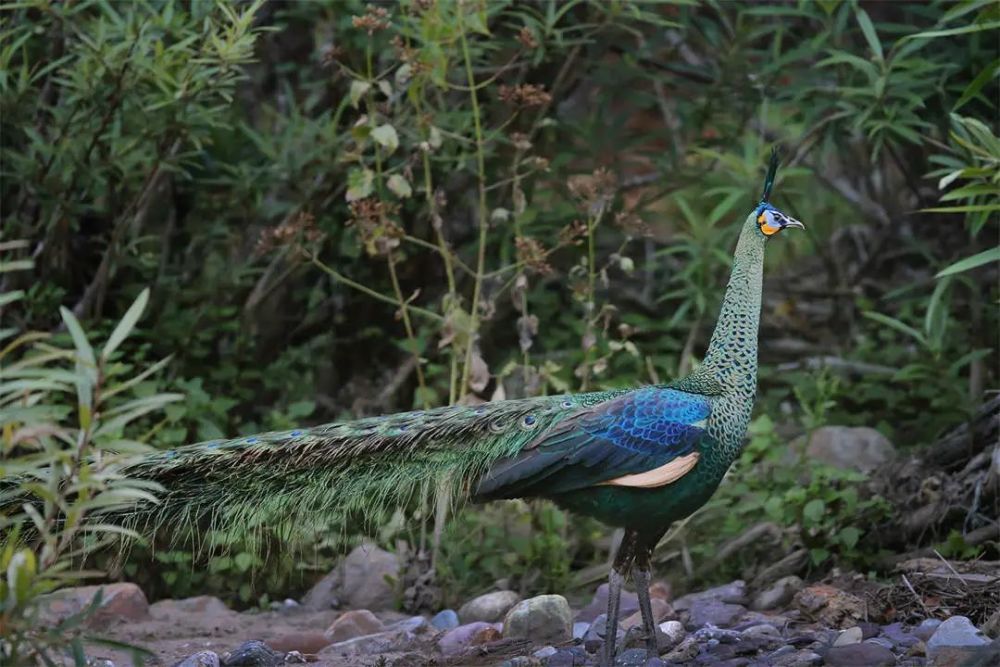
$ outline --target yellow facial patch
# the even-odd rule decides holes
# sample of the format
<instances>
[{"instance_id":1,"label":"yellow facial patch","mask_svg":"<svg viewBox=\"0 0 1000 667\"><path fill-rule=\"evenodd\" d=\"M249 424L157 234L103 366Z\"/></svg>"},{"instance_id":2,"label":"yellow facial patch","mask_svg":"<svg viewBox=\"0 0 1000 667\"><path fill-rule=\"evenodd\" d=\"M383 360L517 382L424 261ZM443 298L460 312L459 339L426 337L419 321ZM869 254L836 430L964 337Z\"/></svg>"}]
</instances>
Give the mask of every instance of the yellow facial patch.
<instances>
[{"instance_id":1,"label":"yellow facial patch","mask_svg":"<svg viewBox=\"0 0 1000 667\"><path fill-rule=\"evenodd\" d=\"M766 222L762 222L761 226L761 230L765 235L769 236L774 234L780 231L781 227L779 226L772 225Z\"/></svg>"}]
</instances>

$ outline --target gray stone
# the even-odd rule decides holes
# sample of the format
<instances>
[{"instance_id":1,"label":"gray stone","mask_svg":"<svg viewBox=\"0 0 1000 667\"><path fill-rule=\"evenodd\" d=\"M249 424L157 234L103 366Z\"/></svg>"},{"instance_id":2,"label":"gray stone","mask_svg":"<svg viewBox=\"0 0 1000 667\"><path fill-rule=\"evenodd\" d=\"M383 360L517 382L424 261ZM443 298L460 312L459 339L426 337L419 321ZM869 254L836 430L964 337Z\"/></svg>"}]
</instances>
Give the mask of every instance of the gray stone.
<instances>
[{"instance_id":1,"label":"gray stone","mask_svg":"<svg viewBox=\"0 0 1000 667\"><path fill-rule=\"evenodd\" d=\"M572 612L566 599L559 595L542 595L522 601L513 607L506 615L503 626L503 637L523 638L538 642L559 642L572 639Z\"/></svg>"},{"instance_id":2,"label":"gray stone","mask_svg":"<svg viewBox=\"0 0 1000 667\"><path fill-rule=\"evenodd\" d=\"M802 580L798 576L792 575L777 580L767 588L756 594L751 604L751 609L761 611L782 608L788 605L794 596L803 586Z\"/></svg>"},{"instance_id":3,"label":"gray stone","mask_svg":"<svg viewBox=\"0 0 1000 667\"><path fill-rule=\"evenodd\" d=\"M770 661L770 667L812 667L825 664L822 656L810 650L798 650L781 655L776 659ZM855 665L852 667L860 667L860 665Z\"/></svg>"},{"instance_id":4,"label":"gray stone","mask_svg":"<svg viewBox=\"0 0 1000 667\"><path fill-rule=\"evenodd\" d=\"M454 628L446 632L438 641L438 645L443 654L447 656L452 656L462 653L469 648L500 639L501 634L492 624L484 622L475 622Z\"/></svg>"},{"instance_id":5,"label":"gray stone","mask_svg":"<svg viewBox=\"0 0 1000 667\"><path fill-rule=\"evenodd\" d=\"M676 647L664 656L668 663L682 663L690 660L699 654L700 647L697 640L693 636L688 636Z\"/></svg>"},{"instance_id":6,"label":"gray stone","mask_svg":"<svg viewBox=\"0 0 1000 667\"><path fill-rule=\"evenodd\" d=\"M678 621L667 621L660 624L658 627L665 637L671 649L678 645L688 635L682 623Z\"/></svg>"},{"instance_id":7,"label":"gray stone","mask_svg":"<svg viewBox=\"0 0 1000 667\"><path fill-rule=\"evenodd\" d=\"M458 615L454 610L446 609L433 616L430 622L433 627L440 630L448 630L459 626L460 624Z\"/></svg>"},{"instance_id":8,"label":"gray stone","mask_svg":"<svg viewBox=\"0 0 1000 667\"><path fill-rule=\"evenodd\" d=\"M736 580L727 584L702 591L683 596L674 601L672 606L677 610L689 609L696 600L715 600L724 603L743 605L747 600L747 590L746 583L741 580Z\"/></svg>"},{"instance_id":9,"label":"gray stone","mask_svg":"<svg viewBox=\"0 0 1000 667\"><path fill-rule=\"evenodd\" d=\"M939 647L932 658L930 657L928 663L929 667L995 667L1000 664L1000 638L989 644L974 646L961 646Z\"/></svg>"},{"instance_id":10,"label":"gray stone","mask_svg":"<svg viewBox=\"0 0 1000 667\"><path fill-rule=\"evenodd\" d=\"M335 656L348 657L385 653L401 645L405 645L413 636L408 633L396 631L383 632L365 635L332 644L321 650L318 655L321 658L330 658Z\"/></svg>"},{"instance_id":11,"label":"gray stone","mask_svg":"<svg viewBox=\"0 0 1000 667\"><path fill-rule=\"evenodd\" d=\"M349 608L380 611L394 609L397 597L397 583L399 576L399 562L395 555L369 543L365 543L354 548L341 564L313 586L303 599L302 606L314 610L324 610L343 605Z\"/></svg>"},{"instance_id":12,"label":"gray stone","mask_svg":"<svg viewBox=\"0 0 1000 667\"><path fill-rule=\"evenodd\" d=\"M546 667L581 667L595 664L592 657L581 647L572 647L559 649L552 655L547 658L544 663Z\"/></svg>"},{"instance_id":13,"label":"gray stone","mask_svg":"<svg viewBox=\"0 0 1000 667\"><path fill-rule=\"evenodd\" d=\"M834 647L844 646L861 643L863 636L862 628L856 626L842 631L836 639L833 644Z\"/></svg>"},{"instance_id":14,"label":"gray stone","mask_svg":"<svg viewBox=\"0 0 1000 667\"><path fill-rule=\"evenodd\" d=\"M807 456L812 460L842 469L855 470L867 473L876 469L892 460L895 456L895 449L891 442L877 430L868 427L825 426L814 431L809 439L806 449Z\"/></svg>"},{"instance_id":15,"label":"gray stone","mask_svg":"<svg viewBox=\"0 0 1000 667\"><path fill-rule=\"evenodd\" d=\"M765 623L759 623L759 624L751 626L740 631L743 637L763 637L781 639L781 633L775 626Z\"/></svg>"},{"instance_id":16,"label":"gray stone","mask_svg":"<svg viewBox=\"0 0 1000 667\"><path fill-rule=\"evenodd\" d=\"M583 639L589 629L591 624L586 622L574 622L572 628L572 635L573 639Z\"/></svg>"},{"instance_id":17,"label":"gray stone","mask_svg":"<svg viewBox=\"0 0 1000 667\"><path fill-rule=\"evenodd\" d=\"M243 643L234 650L223 656L222 661L223 667L275 667L284 664L284 654L273 650L264 642L257 640L252 640Z\"/></svg>"},{"instance_id":18,"label":"gray stone","mask_svg":"<svg viewBox=\"0 0 1000 667\"><path fill-rule=\"evenodd\" d=\"M608 604L608 584L604 583L598 587L590 603L576 614L575 621L592 622L600 615L606 615ZM635 593L623 590L620 597L619 610L619 619L628 617L638 610L638 599Z\"/></svg>"},{"instance_id":19,"label":"gray stone","mask_svg":"<svg viewBox=\"0 0 1000 667\"><path fill-rule=\"evenodd\" d=\"M865 643L870 643L878 645L890 650L893 650L895 647L895 643L889 639L885 637L876 637L874 638L864 639Z\"/></svg>"},{"instance_id":20,"label":"gray stone","mask_svg":"<svg viewBox=\"0 0 1000 667\"><path fill-rule=\"evenodd\" d=\"M545 646L535 651L532 655L537 658L544 659L549 657L557 653L557 649L552 646Z\"/></svg>"},{"instance_id":21,"label":"gray stone","mask_svg":"<svg viewBox=\"0 0 1000 667\"><path fill-rule=\"evenodd\" d=\"M933 631L941 621L937 621L933 628L926 633L926 637L920 637L910 631L900 623L894 623L887 625L881 627L881 637L889 640L896 646L907 648L915 645L923 639L929 638Z\"/></svg>"},{"instance_id":22,"label":"gray stone","mask_svg":"<svg viewBox=\"0 0 1000 667\"><path fill-rule=\"evenodd\" d=\"M826 653L824 657L827 665L831 667L857 667L861 665L868 667L890 667L896 664L896 660L892 651L876 644L865 642L831 647Z\"/></svg>"},{"instance_id":23,"label":"gray stone","mask_svg":"<svg viewBox=\"0 0 1000 667\"><path fill-rule=\"evenodd\" d=\"M607 618L606 614L601 614L591 623L584 637L585 642L596 640L603 642L606 634L607 624L606 620ZM620 641L625 636L625 631L620 624L617 628L616 641Z\"/></svg>"},{"instance_id":24,"label":"gray stone","mask_svg":"<svg viewBox=\"0 0 1000 667\"><path fill-rule=\"evenodd\" d=\"M220 657L213 651L206 650L200 651L191 655L174 665L174 667L220 667Z\"/></svg>"},{"instance_id":25,"label":"gray stone","mask_svg":"<svg viewBox=\"0 0 1000 667\"><path fill-rule=\"evenodd\" d=\"M39 598L42 610L41 619L43 623L54 624L87 609L99 593L101 597L100 605L86 619L86 625L106 629L111 623L141 621L149 618L150 606L142 590L134 583L121 582L108 584L65 588Z\"/></svg>"},{"instance_id":26,"label":"gray stone","mask_svg":"<svg viewBox=\"0 0 1000 667\"><path fill-rule=\"evenodd\" d=\"M216 616L220 615L235 614L221 599L213 596L198 596L180 599L168 599L155 602L149 606L149 613L153 619L164 619L171 615L182 614L186 616L196 614L204 614Z\"/></svg>"},{"instance_id":27,"label":"gray stone","mask_svg":"<svg viewBox=\"0 0 1000 667\"><path fill-rule=\"evenodd\" d=\"M983 635L971 622L966 616L954 616L943 621L926 642L927 656L933 660L942 649L954 647L971 647L988 645L991 641Z\"/></svg>"},{"instance_id":28,"label":"gray stone","mask_svg":"<svg viewBox=\"0 0 1000 667\"><path fill-rule=\"evenodd\" d=\"M648 659L648 654L645 648L632 648L623 651L616 656L615 663L615 667L645 667Z\"/></svg>"},{"instance_id":29,"label":"gray stone","mask_svg":"<svg viewBox=\"0 0 1000 667\"><path fill-rule=\"evenodd\" d=\"M417 634L425 632L432 627L429 623L427 619L421 616L414 616L394 622L386 628L392 630Z\"/></svg>"},{"instance_id":30,"label":"gray stone","mask_svg":"<svg viewBox=\"0 0 1000 667\"><path fill-rule=\"evenodd\" d=\"M505 590L488 593L477 597L465 603L458 611L458 615L463 623L482 622L492 623L502 621L509 610L521 600L520 596L514 591Z\"/></svg>"},{"instance_id":31,"label":"gray stone","mask_svg":"<svg viewBox=\"0 0 1000 667\"><path fill-rule=\"evenodd\" d=\"M718 627L729 627L736 623L746 610L742 605L726 603L715 599L702 599L693 601L685 612L687 616L686 624L689 629L696 629L710 625Z\"/></svg>"},{"instance_id":32,"label":"gray stone","mask_svg":"<svg viewBox=\"0 0 1000 667\"><path fill-rule=\"evenodd\" d=\"M913 631L914 635L921 640L925 641L929 640L934 633L942 623L942 619L931 618L923 620Z\"/></svg>"}]
</instances>

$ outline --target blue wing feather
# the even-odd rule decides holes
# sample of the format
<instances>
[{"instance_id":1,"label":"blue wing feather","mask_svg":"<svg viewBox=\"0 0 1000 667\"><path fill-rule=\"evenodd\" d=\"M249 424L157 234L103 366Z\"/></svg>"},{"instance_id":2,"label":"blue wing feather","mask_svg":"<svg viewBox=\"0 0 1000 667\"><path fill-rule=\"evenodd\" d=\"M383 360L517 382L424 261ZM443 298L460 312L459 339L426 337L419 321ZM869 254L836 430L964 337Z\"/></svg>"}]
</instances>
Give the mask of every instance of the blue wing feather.
<instances>
[{"instance_id":1,"label":"blue wing feather","mask_svg":"<svg viewBox=\"0 0 1000 667\"><path fill-rule=\"evenodd\" d=\"M475 495L482 499L539 495L548 496L592 486L623 475L648 471L694 451L704 435L703 422L710 415L711 405L706 397L674 389L650 387L631 392L618 398L578 412L541 434L517 455L496 461L479 482Z\"/></svg>"}]
</instances>

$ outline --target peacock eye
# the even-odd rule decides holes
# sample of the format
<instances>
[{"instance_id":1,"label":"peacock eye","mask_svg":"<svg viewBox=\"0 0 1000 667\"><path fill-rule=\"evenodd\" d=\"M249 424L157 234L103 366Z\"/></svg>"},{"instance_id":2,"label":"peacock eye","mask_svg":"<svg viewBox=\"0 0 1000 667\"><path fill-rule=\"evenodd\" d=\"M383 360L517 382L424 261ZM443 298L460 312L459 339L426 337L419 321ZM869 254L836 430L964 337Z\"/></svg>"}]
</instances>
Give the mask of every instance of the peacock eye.
<instances>
[{"instance_id":1,"label":"peacock eye","mask_svg":"<svg viewBox=\"0 0 1000 667\"><path fill-rule=\"evenodd\" d=\"M537 423L537 418L533 415L527 415L522 418L521 423L522 427L530 429L534 427Z\"/></svg>"},{"instance_id":2,"label":"peacock eye","mask_svg":"<svg viewBox=\"0 0 1000 667\"><path fill-rule=\"evenodd\" d=\"M573 407L573 402L569 400L565 400L561 403L561 407L568 409Z\"/></svg>"}]
</instances>

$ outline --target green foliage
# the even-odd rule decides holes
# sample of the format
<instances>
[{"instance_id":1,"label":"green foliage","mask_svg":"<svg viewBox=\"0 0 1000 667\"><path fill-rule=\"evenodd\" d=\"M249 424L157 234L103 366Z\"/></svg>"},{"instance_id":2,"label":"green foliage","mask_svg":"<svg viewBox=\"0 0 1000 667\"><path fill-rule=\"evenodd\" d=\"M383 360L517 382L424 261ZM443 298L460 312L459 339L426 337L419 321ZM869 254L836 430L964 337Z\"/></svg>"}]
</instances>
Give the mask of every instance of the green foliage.
<instances>
[{"instance_id":1,"label":"green foliage","mask_svg":"<svg viewBox=\"0 0 1000 667\"><path fill-rule=\"evenodd\" d=\"M102 518L103 514L126 511L138 502L156 502L157 484L123 476L121 468L152 450L141 441L150 416L181 397L176 394L153 394L141 391L142 382L162 367L162 363L136 373L120 360L119 349L132 332L148 302L149 290L143 290L99 349L95 350L77 319L65 308L61 314L70 338L37 332L20 334L0 354L0 426L2 454L0 461L0 564L5 575L0 581L0 624L5 638L0 644L0 658L13 664L42 662L52 664L53 656L63 653L77 665L86 665L83 646L104 641L83 631L83 623L101 603L99 592L86 610L55 623L41 622L43 595L80 578L102 576L104 572L77 569L82 562L108 546L138 535Z\"/></svg>"}]
</instances>

